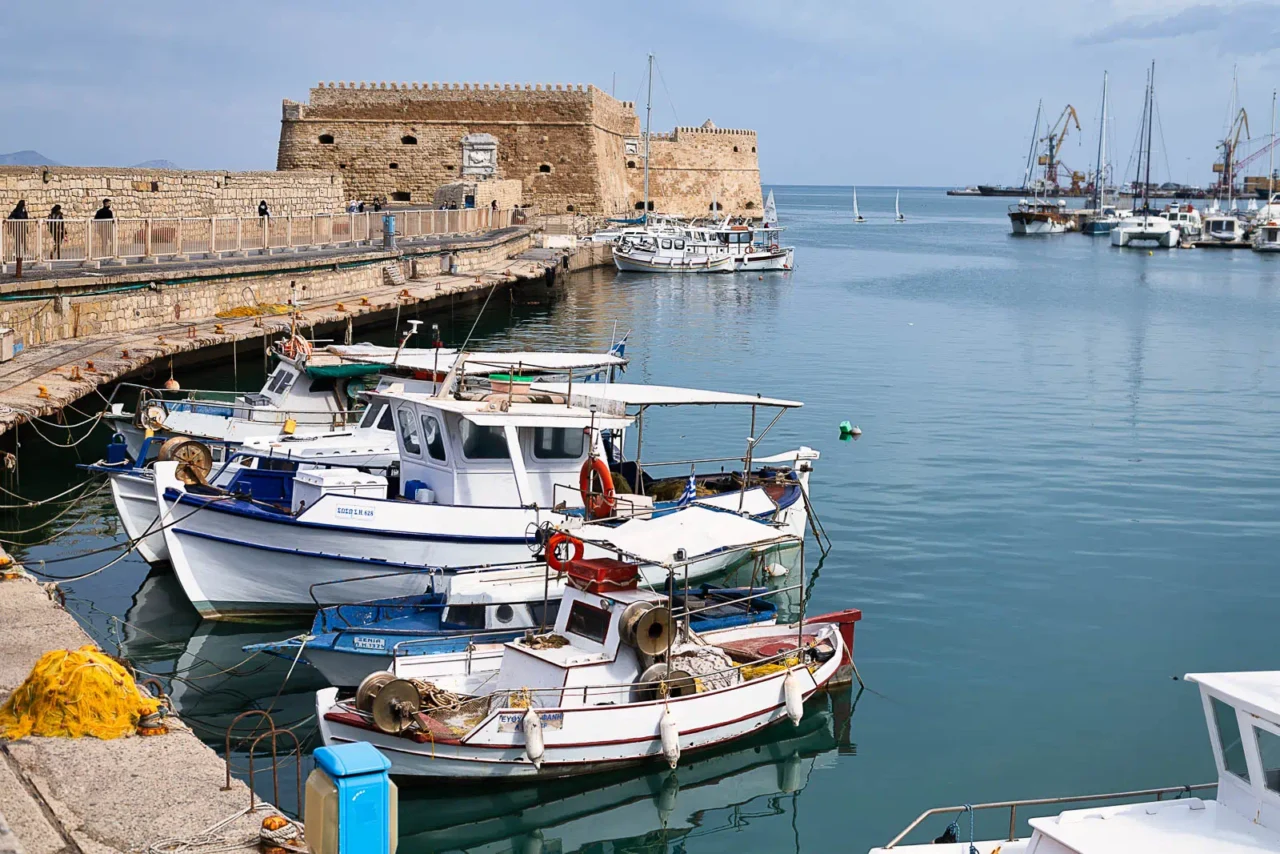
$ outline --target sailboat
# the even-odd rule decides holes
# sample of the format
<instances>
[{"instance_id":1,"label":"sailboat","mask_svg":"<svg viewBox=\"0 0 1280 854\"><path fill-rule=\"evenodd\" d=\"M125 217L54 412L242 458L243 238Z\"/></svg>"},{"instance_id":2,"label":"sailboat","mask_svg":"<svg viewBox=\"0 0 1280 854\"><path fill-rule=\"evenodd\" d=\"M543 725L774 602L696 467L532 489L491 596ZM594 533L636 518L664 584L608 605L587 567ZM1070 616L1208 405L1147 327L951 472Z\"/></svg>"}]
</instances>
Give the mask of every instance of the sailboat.
<instances>
[{"instance_id":1,"label":"sailboat","mask_svg":"<svg viewBox=\"0 0 1280 854\"><path fill-rule=\"evenodd\" d=\"M901 223L905 222L905 218L900 209L900 191L895 191L895 222Z\"/></svg>"},{"instance_id":2,"label":"sailboat","mask_svg":"<svg viewBox=\"0 0 1280 854\"><path fill-rule=\"evenodd\" d=\"M1142 146L1139 151L1138 168L1135 183L1141 186L1141 208L1135 207L1131 214L1120 221L1110 233L1112 246L1124 247L1136 242L1153 242L1162 247L1171 248L1178 246L1180 241L1180 230L1167 218L1151 210L1149 192L1151 185L1151 151L1154 116L1154 61L1151 67L1146 91L1141 129Z\"/></svg>"},{"instance_id":3,"label":"sailboat","mask_svg":"<svg viewBox=\"0 0 1280 854\"><path fill-rule=\"evenodd\" d=\"M859 213L856 186L853 190L853 201L854 223L865 223L865 218Z\"/></svg>"},{"instance_id":4,"label":"sailboat","mask_svg":"<svg viewBox=\"0 0 1280 854\"><path fill-rule=\"evenodd\" d=\"M1094 180L1094 188L1092 202L1093 213L1088 216L1082 227L1082 231L1087 235L1109 234L1121 218L1113 205L1108 205L1105 199L1107 172L1106 154L1107 98L1108 75L1104 70L1101 116L1098 150Z\"/></svg>"},{"instance_id":5,"label":"sailboat","mask_svg":"<svg viewBox=\"0 0 1280 854\"><path fill-rule=\"evenodd\" d=\"M1272 123L1268 167L1268 204L1263 206L1256 219L1258 228L1254 238L1252 248L1260 252L1280 252L1280 206L1277 202L1274 177L1274 150L1276 139L1276 93L1273 89Z\"/></svg>"},{"instance_id":6,"label":"sailboat","mask_svg":"<svg viewBox=\"0 0 1280 854\"><path fill-rule=\"evenodd\" d=\"M767 228L778 224L778 218L773 191L770 190L764 206L762 226Z\"/></svg>"}]
</instances>

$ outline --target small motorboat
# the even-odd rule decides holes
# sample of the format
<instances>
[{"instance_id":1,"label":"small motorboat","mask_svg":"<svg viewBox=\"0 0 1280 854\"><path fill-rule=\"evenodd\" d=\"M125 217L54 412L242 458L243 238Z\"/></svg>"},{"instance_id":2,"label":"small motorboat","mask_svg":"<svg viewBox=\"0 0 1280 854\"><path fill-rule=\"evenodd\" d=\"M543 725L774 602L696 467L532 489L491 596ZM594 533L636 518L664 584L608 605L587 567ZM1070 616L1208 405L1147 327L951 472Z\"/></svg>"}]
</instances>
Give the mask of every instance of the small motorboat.
<instances>
[{"instance_id":1,"label":"small motorboat","mask_svg":"<svg viewBox=\"0 0 1280 854\"><path fill-rule=\"evenodd\" d=\"M871 850L873 854L894 851L940 854L965 854L973 849L984 854L1045 854L1049 852L1104 854L1111 852L1199 852L1269 854L1280 852L1280 782L1275 759L1280 753L1280 671L1187 674L1184 681L1196 683L1218 775L1216 782L1132 791L945 807L927 810L885 846ZM970 841L975 813L988 810L1010 813L1008 838ZM1047 803L1088 804L1080 809L1068 809L1056 815L1030 818L1030 837L1016 838L1015 818L1019 808L1040 810ZM934 816L947 816L953 823L934 842L900 845L910 834ZM1216 798L1194 797L1193 792L1216 788Z\"/></svg>"},{"instance_id":2,"label":"small motorboat","mask_svg":"<svg viewBox=\"0 0 1280 854\"><path fill-rule=\"evenodd\" d=\"M371 678L351 697L334 688L317 691L317 716L325 745L368 740L391 760L393 775L446 779L545 779L601 772L638 763L661 761L675 769L683 753L735 741L772 724L803 718L805 699L834 681L852 662L853 630L862 613L851 610L781 625L750 625L696 633L686 621L677 623L668 596L638 588L639 566L622 560L597 558L567 562L568 581L553 630L504 643L497 672L454 678Z\"/></svg>"}]
</instances>

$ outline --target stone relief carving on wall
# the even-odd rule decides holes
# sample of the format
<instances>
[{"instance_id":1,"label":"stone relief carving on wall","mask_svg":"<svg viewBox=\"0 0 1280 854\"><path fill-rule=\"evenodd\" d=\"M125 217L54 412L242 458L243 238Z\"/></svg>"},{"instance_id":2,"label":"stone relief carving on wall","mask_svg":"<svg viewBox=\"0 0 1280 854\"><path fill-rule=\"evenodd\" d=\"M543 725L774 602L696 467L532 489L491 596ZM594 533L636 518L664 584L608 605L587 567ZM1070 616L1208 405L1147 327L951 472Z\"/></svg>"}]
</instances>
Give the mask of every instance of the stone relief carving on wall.
<instances>
[{"instance_id":1,"label":"stone relief carving on wall","mask_svg":"<svg viewBox=\"0 0 1280 854\"><path fill-rule=\"evenodd\" d=\"M496 175L497 169L497 151L498 139L492 135L484 133L465 135L462 140L462 174L475 176L488 177Z\"/></svg>"},{"instance_id":2,"label":"stone relief carving on wall","mask_svg":"<svg viewBox=\"0 0 1280 854\"><path fill-rule=\"evenodd\" d=\"M626 138L624 141L624 153L628 156L634 156L640 154L641 150L640 141L638 138Z\"/></svg>"}]
</instances>

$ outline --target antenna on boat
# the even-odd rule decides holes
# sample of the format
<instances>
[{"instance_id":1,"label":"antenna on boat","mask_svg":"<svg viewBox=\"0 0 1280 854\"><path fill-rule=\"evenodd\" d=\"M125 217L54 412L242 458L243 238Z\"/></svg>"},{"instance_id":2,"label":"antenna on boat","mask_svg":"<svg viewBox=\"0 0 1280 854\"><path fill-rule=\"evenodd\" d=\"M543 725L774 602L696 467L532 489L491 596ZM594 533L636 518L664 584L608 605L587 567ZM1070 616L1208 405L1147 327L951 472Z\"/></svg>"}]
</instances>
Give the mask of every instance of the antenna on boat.
<instances>
[{"instance_id":1,"label":"antenna on boat","mask_svg":"<svg viewBox=\"0 0 1280 854\"><path fill-rule=\"evenodd\" d=\"M399 343L391 365L396 365L404 347L412 336L417 333L418 328L423 322L419 320L409 320L407 322L410 328L404 333Z\"/></svg>"}]
</instances>

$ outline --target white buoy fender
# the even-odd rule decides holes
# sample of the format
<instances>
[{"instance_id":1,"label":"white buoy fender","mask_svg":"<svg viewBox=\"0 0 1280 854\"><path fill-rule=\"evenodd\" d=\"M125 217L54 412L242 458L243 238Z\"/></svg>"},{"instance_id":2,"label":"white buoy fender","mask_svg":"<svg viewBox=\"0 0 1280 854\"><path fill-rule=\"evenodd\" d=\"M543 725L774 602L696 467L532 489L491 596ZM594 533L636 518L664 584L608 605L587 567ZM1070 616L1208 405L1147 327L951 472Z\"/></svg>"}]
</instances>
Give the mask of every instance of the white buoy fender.
<instances>
[{"instance_id":1,"label":"white buoy fender","mask_svg":"<svg viewBox=\"0 0 1280 854\"><path fill-rule=\"evenodd\" d=\"M536 769L540 770L545 753L545 747L542 726L538 714L530 707L522 718L522 727L525 738L525 752Z\"/></svg>"},{"instance_id":2,"label":"white buoy fender","mask_svg":"<svg viewBox=\"0 0 1280 854\"><path fill-rule=\"evenodd\" d=\"M785 565L778 563L772 563L767 566L765 572L771 577L782 577L788 574L788 569Z\"/></svg>"},{"instance_id":3,"label":"white buoy fender","mask_svg":"<svg viewBox=\"0 0 1280 854\"><path fill-rule=\"evenodd\" d=\"M663 711L660 721L660 732L663 754L671 769L675 769L677 765L681 751L679 739L679 733L668 705Z\"/></svg>"},{"instance_id":4,"label":"white buoy fender","mask_svg":"<svg viewBox=\"0 0 1280 854\"><path fill-rule=\"evenodd\" d=\"M793 671L788 673L784 680L783 689L786 712L793 724L799 724L803 715L803 691L799 676Z\"/></svg>"}]
</instances>

